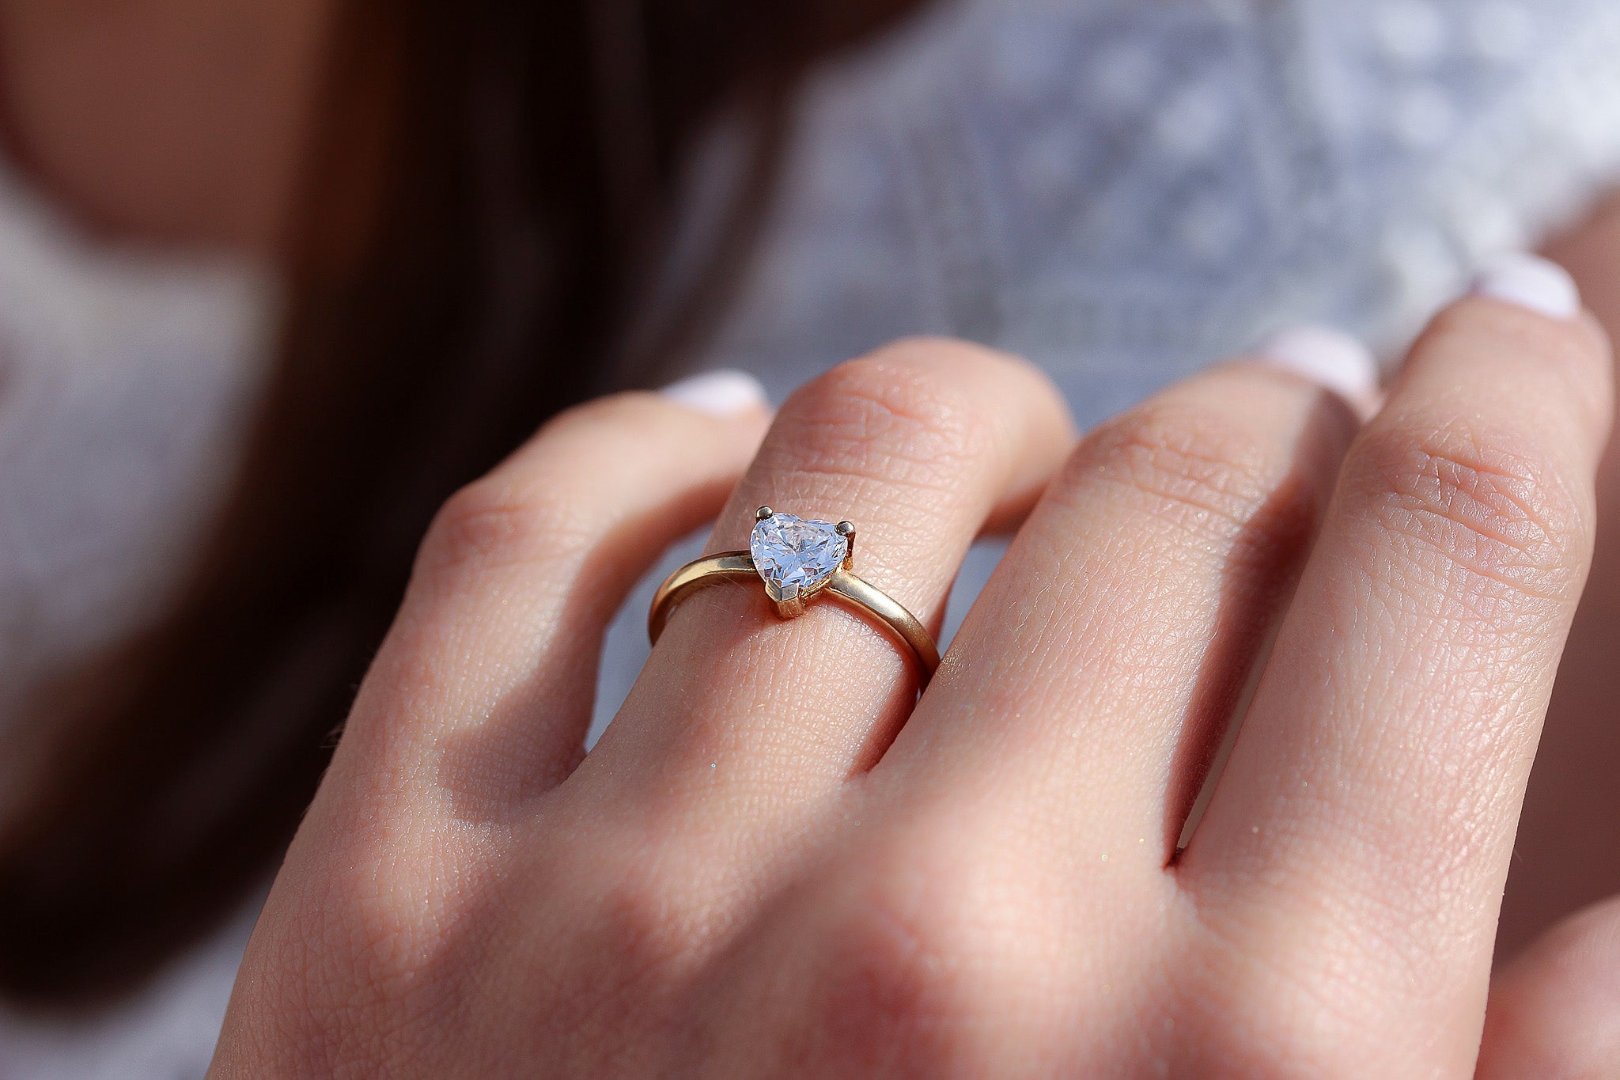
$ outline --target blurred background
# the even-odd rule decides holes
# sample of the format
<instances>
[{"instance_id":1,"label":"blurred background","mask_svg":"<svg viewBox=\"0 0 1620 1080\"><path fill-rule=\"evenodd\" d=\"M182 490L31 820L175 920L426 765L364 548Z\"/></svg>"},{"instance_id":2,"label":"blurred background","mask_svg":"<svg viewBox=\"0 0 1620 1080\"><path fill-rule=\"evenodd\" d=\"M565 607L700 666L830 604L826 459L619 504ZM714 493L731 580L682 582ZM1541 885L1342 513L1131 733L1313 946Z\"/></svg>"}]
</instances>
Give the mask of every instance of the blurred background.
<instances>
[{"instance_id":1,"label":"blurred background","mask_svg":"<svg viewBox=\"0 0 1620 1080\"><path fill-rule=\"evenodd\" d=\"M1365 340L1393 363L1422 322L1495 253L1540 246L1570 266L1611 328L1620 316L1620 9L1609 0L965 0L561 0L538 4L356 0L0 0L0 1001L0 1077L201 1076L251 919L401 592L413 549L435 507L560 408L598 393L725 365L755 372L778 397L821 370L902 334L952 333L1026 354L1053 373L1084 423L1096 422L1177 377L1296 323L1328 323ZM1616 642L1620 642L1620 545L1604 544L1556 699L1503 915L1503 956L1558 916L1620 888ZM643 658L640 594L610 636L597 729L610 717ZM965 569L958 613L999 553L985 545ZM1605 476L1605 524L1620 492L1612 463Z\"/></svg>"}]
</instances>

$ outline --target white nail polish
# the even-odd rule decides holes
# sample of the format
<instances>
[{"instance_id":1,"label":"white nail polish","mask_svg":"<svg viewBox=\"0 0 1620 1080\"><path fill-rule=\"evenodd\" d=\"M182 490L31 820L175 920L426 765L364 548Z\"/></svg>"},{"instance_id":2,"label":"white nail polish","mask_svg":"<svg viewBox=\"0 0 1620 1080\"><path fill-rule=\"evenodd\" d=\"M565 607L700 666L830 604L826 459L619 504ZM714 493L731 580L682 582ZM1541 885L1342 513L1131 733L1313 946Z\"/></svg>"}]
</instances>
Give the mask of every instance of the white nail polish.
<instances>
[{"instance_id":1,"label":"white nail polish","mask_svg":"<svg viewBox=\"0 0 1620 1080\"><path fill-rule=\"evenodd\" d=\"M1371 403L1377 393L1379 372L1376 359L1366 346L1346 333L1326 326L1304 325L1282 330L1268 338L1255 352L1256 359L1315 382L1337 393L1358 407Z\"/></svg>"},{"instance_id":2,"label":"white nail polish","mask_svg":"<svg viewBox=\"0 0 1620 1080\"><path fill-rule=\"evenodd\" d=\"M701 373L681 379L663 388L660 392L664 397L681 405L713 416L729 416L768 406L768 399L763 385L753 376L743 371L726 369Z\"/></svg>"},{"instance_id":3,"label":"white nail polish","mask_svg":"<svg viewBox=\"0 0 1620 1080\"><path fill-rule=\"evenodd\" d=\"M1498 257L1486 263L1473 284L1473 294L1511 303L1553 318L1566 319L1575 317L1581 310L1579 290L1571 276L1563 267L1527 252Z\"/></svg>"}]
</instances>

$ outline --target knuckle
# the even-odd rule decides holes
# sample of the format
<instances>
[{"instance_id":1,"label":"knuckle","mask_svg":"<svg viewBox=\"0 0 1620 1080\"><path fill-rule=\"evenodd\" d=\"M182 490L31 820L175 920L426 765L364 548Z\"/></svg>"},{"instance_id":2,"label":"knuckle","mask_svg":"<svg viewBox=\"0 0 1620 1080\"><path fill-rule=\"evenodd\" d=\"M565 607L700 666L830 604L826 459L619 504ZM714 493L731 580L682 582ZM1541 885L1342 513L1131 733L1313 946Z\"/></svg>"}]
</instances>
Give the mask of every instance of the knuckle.
<instances>
[{"instance_id":1,"label":"knuckle","mask_svg":"<svg viewBox=\"0 0 1620 1080\"><path fill-rule=\"evenodd\" d=\"M1361 486L1377 525L1390 539L1407 570L1417 569L1427 584L1440 585L1442 593L1491 604L1505 599L1563 601L1570 597L1583 571L1589 511L1534 441L1508 431L1490 431L1454 420L1420 428L1410 425L1369 431L1346 474Z\"/></svg>"},{"instance_id":2,"label":"knuckle","mask_svg":"<svg viewBox=\"0 0 1620 1080\"><path fill-rule=\"evenodd\" d=\"M1049 1028L1073 987L1048 964L1046 936L1029 932L1052 914L1039 884L1009 861L1003 869L985 873L982 860L964 864L963 845L983 853L979 823L945 831L934 824L920 831L904 827L849 866L832 896L822 894L824 915L817 922L806 1017L818 1035L818 1054L832 1075L872 1075L903 1061L906 1075L937 1077L986 1075L992 1068L995 1039L985 1041L983 1033L996 1031L1003 1040L1014 1030L1034 1038Z\"/></svg>"},{"instance_id":3,"label":"knuckle","mask_svg":"<svg viewBox=\"0 0 1620 1080\"><path fill-rule=\"evenodd\" d=\"M339 1062L360 1070L380 1070L420 1042L418 1036L449 1021L460 988L443 980L423 979L421 973L442 964L453 970L457 964L444 958L459 945L443 938L419 912L424 908L411 871L388 859L372 857L352 865L333 858L330 872L312 882L264 924L244 963L256 989L256 1015L247 1023L282 1049L314 1065L310 1075L337 1075Z\"/></svg>"},{"instance_id":4,"label":"knuckle","mask_svg":"<svg viewBox=\"0 0 1620 1080\"><path fill-rule=\"evenodd\" d=\"M1318 514L1318 498L1309 484L1285 478L1276 448L1260 434L1209 409L1191 405L1160 402L1143 405L1094 430L1071 458L1054 491L1076 495L1095 479L1120 487L1148 502L1154 516L1200 536L1228 541L1240 535L1260 559L1274 558L1277 551L1297 545L1308 535Z\"/></svg>"},{"instance_id":5,"label":"knuckle","mask_svg":"<svg viewBox=\"0 0 1620 1080\"><path fill-rule=\"evenodd\" d=\"M559 914L545 932L545 951L586 960L584 967L569 974L572 995L583 1010L612 1009L617 1002L627 1008L647 998L653 990L692 970L705 939L703 897L687 870L691 862L684 858L667 861L647 854L660 848L670 852L669 841L646 831L645 826L613 825L603 834L617 844L622 854L604 857L600 848L581 845L563 833L541 836L533 859L549 869L528 899Z\"/></svg>"},{"instance_id":6,"label":"knuckle","mask_svg":"<svg viewBox=\"0 0 1620 1080\"><path fill-rule=\"evenodd\" d=\"M595 455L610 447L616 456L633 462L668 453L672 408L652 394L628 391L575 406L548 421L516 457L456 491L433 518L418 557L418 570L451 571L471 565L482 568L574 557L589 544L593 520L603 513L601 470L587 467Z\"/></svg>"},{"instance_id":7,"label":"knuckle","mask_svg":"<svg viewBox=\"0 0 1620 1080\"><path fill-rule=\"evenodd\" d=\"M1391 1046L1368 1042L1367 1033L1390 1029L1379 1021L1380 1010L1353 981L1296 965L1297 971L1276 956L1276 947L1256 948L1251 942L1239 953L1218 949L1199 958L1181 984L1175 1010L1183 1054L1191 1072L1210 1075L1279 1078L1302 1076L1345 1077L1368 1075L1369 1066L1388 1060ZM1414 1062L1410 1046L1396 1052L1401 1060Z\"/></svg>"},{"instance_id":8,"label":"knuckle","mask_svg":"<svg viewBox=\"0 0 1620 1080\"><path fill-rule=\"evenodd\" d=\"M542 560L549 555L561 556L573 549L573 541L582 528L566 492L547 484L518 484L515 479L498 471L461 488L443 505L431 523L417 561L417 574L451 575L470 566L483 569Z\"/></svg>"},{"instance_id":9,"label":"knuckle","mask_svg":"<svg viewBox=\"0 0 1620 1080\"><path fill-rule=\"evenodd\" d=\"M362 843L332 856L326 874L306 898L309 908L307 924L320 930L305 943L323 957L341 959L342 996L353 1002L399 1005L434 993L418 979L420 971L463 942L445 939L442 927L468 905L467 899L444 883L466 873L454 855L446 852L442 837L431 823L412 823L391 840Z\"/></svg>"},{"instance_id":10,"label":"knuckle","mask_svg":"<svg viewBox=\"0 0 1620 1080\"><path fill-rule=\"evenodd\" d=\"M925 487L948 487L963 464L986 455L1001 437L994 417L961 382L944 375L919 345L907 342L837 366L806 385L785 404L779 422L788 426L792 437L773 440L770 449L793 457L775 464L791 471L821 471L830 467L860 477Z\"/></svg>"},{"instance_id":11,"label":"knuckle","mask_svg":"<svg viewBox=\"0 0 1620 1080\"><path fill-rule=\"evenodd\" d=\"M969 1056L958 1035L976 1019L962 951L973 944L945 913L899 900L892 890L879 887L863 891L860 901L839 913L829 931L830 951L824 955L820 977L813 980L810 1017L823 1042L821 1057L848 1075L865 1074L886 1062L902 1061L919 1076L956 1076Z\"/></svg>"},{"instance_id":12,"label":"knuckle","mask_svg":"<svg viewBox=\"0 0 1620 1080\"><path fill-rule=\"evenodd\" d=\"M694 924L694 914L680 898L687 892L683 882L671 879L667 873L645 864L627 863L596 897L594 922L603 951L597 954L610 962L605 967L613 972L612 981L621 993L633 987L657 986L670 980L676 972L686 968L697 947L700 935Z\"/></svg>"}]
</instances>

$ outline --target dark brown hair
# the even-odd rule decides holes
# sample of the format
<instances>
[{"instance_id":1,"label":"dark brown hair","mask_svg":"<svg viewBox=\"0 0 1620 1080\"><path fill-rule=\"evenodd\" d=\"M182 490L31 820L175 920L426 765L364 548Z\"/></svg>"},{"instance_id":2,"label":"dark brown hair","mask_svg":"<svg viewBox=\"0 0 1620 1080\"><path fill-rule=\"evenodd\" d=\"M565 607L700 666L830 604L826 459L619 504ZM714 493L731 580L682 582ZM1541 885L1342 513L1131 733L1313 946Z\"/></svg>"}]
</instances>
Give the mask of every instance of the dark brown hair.
<instances>
[{"instance_id":1,"label":"dark brown hair","mask_svg":"<svg viewBox=\"0 0 1620 1080\"><path fill-rule=\"evenodd\" d=\"M612 384L642 382L673 349L694 340L736 274L781 156L793 83L812 60L871 32L916 1L768 3L751 0L557 0L534 4L351 1L344 14L305 181L300 231L287 256L293 298L278 367L246 443L239 483L174 610L158 627L49 694L32 753L20 756L0 838L0 993L38 1005L86 1002L133 986L264 882L314 790L355 687L399 600L415 541L448 491L488 468L552 412ZM751 145L729 224L670 324L631 357L615 341L660 254L685 160L698 134L725 109Z\"/></svg>"}]
</instances>

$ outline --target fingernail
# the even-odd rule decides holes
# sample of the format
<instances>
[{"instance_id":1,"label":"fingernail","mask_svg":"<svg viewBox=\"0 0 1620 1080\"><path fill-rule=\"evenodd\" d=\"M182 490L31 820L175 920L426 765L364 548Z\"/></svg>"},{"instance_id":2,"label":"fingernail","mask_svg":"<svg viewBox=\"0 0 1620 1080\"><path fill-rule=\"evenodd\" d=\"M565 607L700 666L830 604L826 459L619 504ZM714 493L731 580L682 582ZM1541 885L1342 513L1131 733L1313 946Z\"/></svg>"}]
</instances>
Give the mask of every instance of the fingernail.
<instances>
[{"instance_id":1,"label":"fingernail","mask_svg":"<svg viewBox=\"0 0 1620 1080\"><path fill-rule=\"evenodd\" d=\"M1487 263L1476 279L1471 290L1473 294L1510 303L1553 318L1566 319L1575 317L1581 311L1581 301L1578 288L1573 278L1563 267L1541 257L1526 253L1518 253L1499 257Z\"/></svg>"},{"instance_id":2,"label":"fingernail","mask_svg":"<svg viewBox=\"0 0 1620 1080\"><path fill-rule=\"evenodd\" d=\"M1354 337L1329 326L1303 325L1285 329L1273 335L1260 346L1255 355L1259 360L1317 383L1335 392L1358 407L1363 407L1375 399L1378 388L1378 363L1370 350Z\"/></svg>"},{"instance_id":3,"label":"fingernail","mask_svg":"<svg viewBox=\"0 0 1620 1080\"><path fill-rule=\"evenodd\" d=\"M769 406L766 391L758 379L743 371L724 369L696 374L679 380L663 388L660 392L664 397L679 404L713 416L730 416Z\"/></svg>"}]
</instances>

